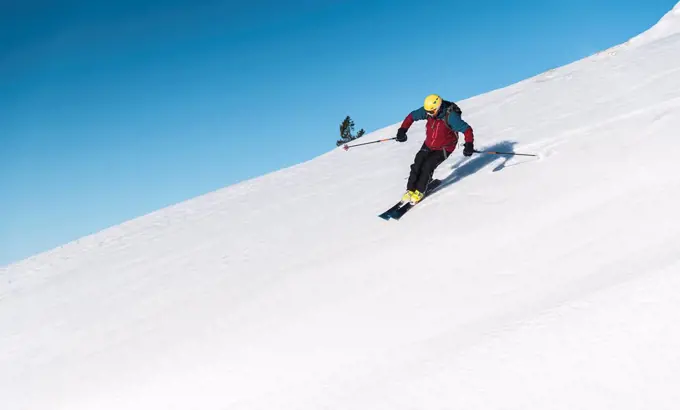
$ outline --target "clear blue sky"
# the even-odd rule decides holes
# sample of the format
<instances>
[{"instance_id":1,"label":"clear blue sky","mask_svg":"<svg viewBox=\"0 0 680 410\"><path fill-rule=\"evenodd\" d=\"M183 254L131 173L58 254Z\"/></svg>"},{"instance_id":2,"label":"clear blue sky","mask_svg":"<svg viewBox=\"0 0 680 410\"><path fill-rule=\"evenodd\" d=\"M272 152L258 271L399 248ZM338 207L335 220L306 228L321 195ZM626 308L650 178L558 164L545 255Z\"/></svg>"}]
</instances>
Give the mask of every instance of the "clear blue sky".
<instances>
[{"instance_id":1,"label":"clear blue sky","mask_svg":"<svg viewBox=\"0 0 680 410\"><path fill-rule=\"evenodd\" d=\"M12 0L0 2L0 266L15 261L163 207L312 158L334 148L340 121L348 114L367 132L398 122L433 91L456 101L499 88L622 42L648 28L673 7L677 0L465 1L332 1L155 1L137 0L67 1Z\"/></svg>"}]
</instances>

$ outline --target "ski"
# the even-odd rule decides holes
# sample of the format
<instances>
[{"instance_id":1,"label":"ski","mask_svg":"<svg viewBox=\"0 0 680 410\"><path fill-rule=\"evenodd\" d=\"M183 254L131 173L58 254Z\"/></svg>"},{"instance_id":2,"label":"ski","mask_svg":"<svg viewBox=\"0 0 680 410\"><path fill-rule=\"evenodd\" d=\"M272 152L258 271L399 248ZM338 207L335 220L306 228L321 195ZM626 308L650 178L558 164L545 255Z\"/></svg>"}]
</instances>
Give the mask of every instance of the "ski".
<instances>
[{"instance_id":1,"label":"ski","mask_svg":"<svg viewBox=\"0 0 680 410\"><path fill-rule=\"evenodd\" d=\"M378 216L385 220L393 219L398 220L406 214L409 210L415 206L411 203L399 201L393 206ZM437 188L439 187L442 181L438 179L434 179L428 184L425 195L424 199Z\"/></svg>"},{"instance_id":2,"label":"ski","mask_svg":"<svg viewBox=\"0 0 680 410\"><path fill-rule=\"evenodd\" d=\"M381 218L385 220L389 220L392 216L394 212L398 210L404 204L401 200L393 206L378 216Z\"/></svg>"},{"instance_id":3,"label":"ski","mask_svg":"<svg viewBox=\"0 0 680 410\"><path fill-rule=\"evenodd\" d=\"M432 179L427 186L426 190L425 195L426 196L430 194L435 190L441 185L442 181L438 179Z\"/></svg>"},{"instance_id":4,"label":"ski","mask_svg":"<svg viewBox=\"0 0 680 410\"><path fill-rule=\"evenodd\" d=\"M411 209L416 205L410 203L406 203L406 204L402 206L396 210L392 213L392 218L396 220L398 220L402 217Z\"/></svg>"}]
</instances>

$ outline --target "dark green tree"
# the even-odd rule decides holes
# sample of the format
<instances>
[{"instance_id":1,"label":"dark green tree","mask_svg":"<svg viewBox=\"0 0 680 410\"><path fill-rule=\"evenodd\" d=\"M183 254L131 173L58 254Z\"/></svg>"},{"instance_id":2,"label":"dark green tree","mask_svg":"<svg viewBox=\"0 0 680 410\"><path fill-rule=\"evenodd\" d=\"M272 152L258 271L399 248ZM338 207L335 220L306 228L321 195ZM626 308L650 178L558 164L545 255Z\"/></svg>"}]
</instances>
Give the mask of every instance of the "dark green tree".
<instances>
[{"instance_id":1,"label":"dark green tree","mask_svg":"<svg viewBox=\"0 0 680 410\"><path fill-rule=\"evenodd\" d=\"M348 116L342 121L339 128L341 139L336 141L336 145L339 146L361 137L365 134L364 129L360 129L356 135L353 135L355 125L353 120Z\"/></svg>"}]
</instances>

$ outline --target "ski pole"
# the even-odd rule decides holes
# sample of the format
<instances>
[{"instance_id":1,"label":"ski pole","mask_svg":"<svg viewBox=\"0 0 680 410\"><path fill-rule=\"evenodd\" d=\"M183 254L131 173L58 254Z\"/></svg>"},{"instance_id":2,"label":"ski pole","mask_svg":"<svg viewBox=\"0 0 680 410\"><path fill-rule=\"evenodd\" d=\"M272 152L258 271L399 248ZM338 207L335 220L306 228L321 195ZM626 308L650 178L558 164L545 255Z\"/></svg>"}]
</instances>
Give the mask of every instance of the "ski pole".
<instances>
[{"instance_id":1,"label":"ski pole","mask_svg":"<svg viewBox=\"0 0 680 410\"><path fill-rule=\"evenodd\" d=\"M372 144L377 143L384 142L397 139L394 136L393 138L383 139L375 141L364 143L352 145L351 146L346 144L342 147L347 151L350 148L356 147L364 145Z\"/></svg>"},{"instance_id":2,"label":"ski pole","mask_svg":"<svg viewBox=\"0 0 680 410\"><path fill-rule=\"evenodd\" d=\"M480 151L474 150L475 153L481 154L502 155L508 155L525 156L538 157L538 155L532 154L527 154L510 152L506 152L488 151Z\"/></svg>"}]
</instances>

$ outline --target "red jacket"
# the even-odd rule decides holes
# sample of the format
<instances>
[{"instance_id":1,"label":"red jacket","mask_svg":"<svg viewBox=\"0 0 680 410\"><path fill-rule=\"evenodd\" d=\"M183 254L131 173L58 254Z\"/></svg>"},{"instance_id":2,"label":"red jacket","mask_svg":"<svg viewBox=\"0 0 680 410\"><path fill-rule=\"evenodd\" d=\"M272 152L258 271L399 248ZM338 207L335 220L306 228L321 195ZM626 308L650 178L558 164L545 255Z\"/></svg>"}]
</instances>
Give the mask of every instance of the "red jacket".
<instances>
[{"instance_id":1,"label":"red jacket","mask_svg":"<svg viewBox=\"0 0 680 410\"><path fill-rule=\"evenodd\" d=\"M454 151L458 142L458 132L465 134L465 142L474 142L474 136L472 127L464 121L458 113L452 111L446 119L446 107L444 102L436 117L429 116L423 107L413 111L406 117L402 123L401 127L408 130L414 121L427 120L425 145L432 150L444 149L449 153Z\"/></svg>"}]
</instances>

